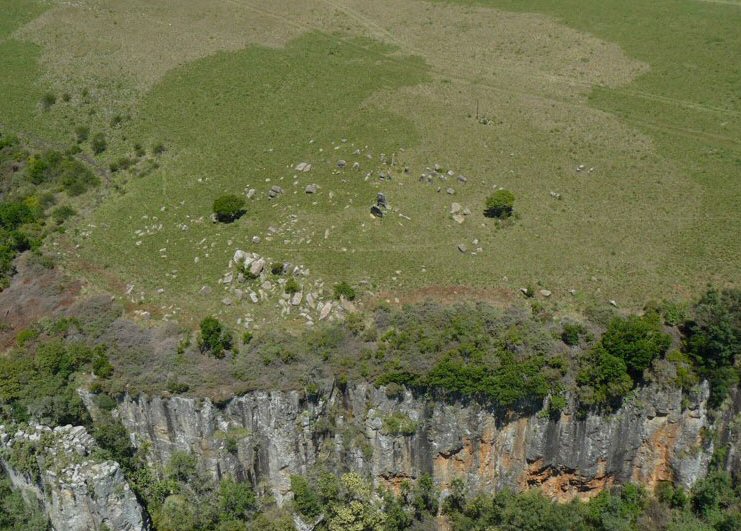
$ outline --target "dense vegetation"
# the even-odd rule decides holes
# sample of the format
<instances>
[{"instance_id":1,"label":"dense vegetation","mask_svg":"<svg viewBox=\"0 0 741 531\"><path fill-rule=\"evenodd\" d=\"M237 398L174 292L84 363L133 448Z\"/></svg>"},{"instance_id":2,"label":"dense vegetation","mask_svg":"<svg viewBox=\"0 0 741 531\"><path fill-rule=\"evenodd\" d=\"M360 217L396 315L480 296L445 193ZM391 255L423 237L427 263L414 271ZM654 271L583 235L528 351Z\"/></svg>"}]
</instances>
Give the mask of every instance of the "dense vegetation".
<instances>
[{"instance_id":1,"label":"dense vegetation","mask_svg":"<svg viewBox=\"0 0 741 531\"><path fill-rule=\"evenodd\" d=\"M0 288L5 287L14 271L13 262L18 253L38 249L43 238L51 230L57 230L64 222L75 214L75 210L68 204L58 204L83 194L100 183L99 178L83 163L75 157L75 148L65 153L54 150L35 150L14 135L0 133ZM50 217L55 223L47 224Z\"/></svg>"}]
</instances>

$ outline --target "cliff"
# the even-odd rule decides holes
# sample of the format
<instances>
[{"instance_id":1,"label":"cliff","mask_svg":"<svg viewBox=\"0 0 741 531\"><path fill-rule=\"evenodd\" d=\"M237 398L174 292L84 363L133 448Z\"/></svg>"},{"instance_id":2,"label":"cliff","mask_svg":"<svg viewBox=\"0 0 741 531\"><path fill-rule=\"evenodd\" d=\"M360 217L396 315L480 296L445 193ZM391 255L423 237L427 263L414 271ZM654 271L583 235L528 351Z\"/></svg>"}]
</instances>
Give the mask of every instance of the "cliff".
<instances>
[{"instance_id":1,"label":"cliff","mask_svg":"<svg viewBox=\"0 0 741 531\"><path fill-rule=\"evenodd\" d=\"M95 458L96 443L83 427L61 426L53 429L37 425L23 429L13 429L0 426L0 462L14 487L22 492L28 503L38 503L44 509L55 531L82 531L112 529L119 531L136 531L148 529L144 512L126 481L118 463Z\"/></svg>"},{"instance_id":2,"label":"cliff","mask_svg":"<svg viewBox=\"0 0 741 531\"><path fill-rule=\"evenodd\" d=\"M161 469L175 451L186 451L198 456L203 469L217 479L227 474L251 482L255 487L273 495L280 504L290 496L290 475L305 473L317 464L336 471L352 470L371 475L375 482L395 489L402 481L430 473L444 490L454 478L463 478L472 490L525 489L538 487L556 500L585 499L612 485L634 480L651 488L661 481L670 481L688 487L704 475L714 447L703 437L710 425L706 414L707 386L700 387L693 398L683 400L682 392L653 386L637 389L615 413L603 416L589 415L581 420L566 412L554 420L543 414L503 420L497 411L474 404L458 404L414 398L409 391L391 399L384 390L361 384L333 390L310 401L298 392L256 392L230 400L221 408L208 401L182 397L165 398L125 397L116 412L138 447L147 447L151 465Z\"/></svg>"}]
</instances>

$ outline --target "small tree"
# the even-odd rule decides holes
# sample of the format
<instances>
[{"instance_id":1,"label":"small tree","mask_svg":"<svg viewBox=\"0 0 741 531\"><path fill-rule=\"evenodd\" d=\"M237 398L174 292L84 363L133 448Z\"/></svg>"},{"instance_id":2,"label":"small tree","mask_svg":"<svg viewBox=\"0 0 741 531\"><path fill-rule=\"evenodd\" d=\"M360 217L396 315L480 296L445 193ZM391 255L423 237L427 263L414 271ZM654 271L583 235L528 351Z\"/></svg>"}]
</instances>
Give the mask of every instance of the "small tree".
<instances>
[{"instance_id":1,"label":"small tree","mask_svg":"<svg viewBox=\"0 0 741 531\"><path fill-rule=\"evenodd\" d=\"M207 317L200 322L200 330L199 347L203 353L209 352L215 357L220 359L224 357L224 351L232 349L233 340L230 331L224 327L215 317Z\"/></svg>"},{"instance_id":2,"label":"small tree","mask_svg":"<svg viewBox=\"0 0 741 531\"><path fill-rule=\"evenodd\" d=\"M512 214L515 197L513 193L507 190L502 189L495 192L487 198L485 205L485 209L484 213L486 217L497 218L504 218L508 217Z\"/></svg>"},{"instance_id":3,"label":"small tree","mask_svg":"<svg viewBox=\"0 0 741 531\"><path fill-rule=\"evenodd\" d=\"M213 211L218 221L226 223L232 222L242 216L245 212L244 207L246 202L240 197L233 194L227 194L216 199L213 204Z\"/></svg>"}]
</instances>

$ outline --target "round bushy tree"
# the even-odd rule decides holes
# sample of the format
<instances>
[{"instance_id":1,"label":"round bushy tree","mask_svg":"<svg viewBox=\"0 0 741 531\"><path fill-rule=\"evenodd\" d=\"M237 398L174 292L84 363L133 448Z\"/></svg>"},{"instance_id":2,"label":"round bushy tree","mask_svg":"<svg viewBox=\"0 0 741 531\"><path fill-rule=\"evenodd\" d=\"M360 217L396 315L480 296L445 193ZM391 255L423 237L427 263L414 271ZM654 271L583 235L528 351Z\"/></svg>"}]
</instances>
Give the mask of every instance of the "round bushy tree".
<instances>
[{"instance_id":1,"label":"round bushy tree","mask_svg":"<svg viewBox=\"0 0 741 531\"><path fill-rule=\"evenodd\" d=\"M244 208L245 202L243 198L233 194L227 194L217 198L213 204L213 211L218 221L226 223L232 222L242 216L245 212Z\"/></svg>"},{"instance_id":2,"label":"round bushy tree","mask_svg":"<svg viewBox=\"0 0 741 531\"><path fill-rule=\"evenodd\" d=\"M199 345L202 352L208 352L217 358L224 358L224 350L231 350L233 342L231 333L214 317L207 317L200 322L200 332Z\"/></svg>"},{"instance_id":3,"label":"round bushy tree","mask_svg":"<svg viewBox=\"0 0 741 531\"><path fill-rule=\"evenodd\" d=\"M515 198L513 193L507 190L500 189L488 197L485 204L485 209L484 213L486 217L497 218L505 218L510 216L513 211L513 206Z\"/></svg>"}]
</instances>

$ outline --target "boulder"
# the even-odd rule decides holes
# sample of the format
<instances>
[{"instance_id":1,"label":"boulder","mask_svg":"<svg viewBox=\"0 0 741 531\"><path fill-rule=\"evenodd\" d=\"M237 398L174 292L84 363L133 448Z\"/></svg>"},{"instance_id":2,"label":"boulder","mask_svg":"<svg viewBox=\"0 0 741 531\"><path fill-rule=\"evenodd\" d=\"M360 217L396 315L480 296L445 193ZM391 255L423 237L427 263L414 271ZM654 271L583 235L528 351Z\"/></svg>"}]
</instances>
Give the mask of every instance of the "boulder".
<instances>
[{"instance_id":1,"label":"boulder","mask_svg":"<svg viewBox=\"0 0 741 531\"><path fill-rule=\"evenodd\" d=\"M250 274L254 276L260 275L264 269L266 263L264 259L260 258L260 259L254 261L250 266Z\"/></svg>"}]
</instances>

